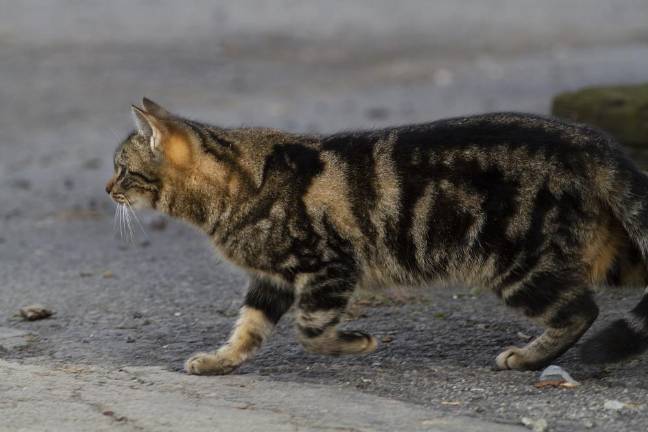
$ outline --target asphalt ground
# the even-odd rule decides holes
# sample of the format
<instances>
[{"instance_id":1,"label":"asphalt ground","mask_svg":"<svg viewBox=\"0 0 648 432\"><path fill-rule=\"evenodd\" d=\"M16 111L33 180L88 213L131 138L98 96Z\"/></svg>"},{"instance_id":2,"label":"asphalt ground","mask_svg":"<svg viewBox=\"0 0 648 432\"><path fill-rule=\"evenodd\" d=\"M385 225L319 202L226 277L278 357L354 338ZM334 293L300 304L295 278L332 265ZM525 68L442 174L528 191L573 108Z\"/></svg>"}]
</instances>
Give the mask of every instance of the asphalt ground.
<instances>
[{"instance_id":1,"label":"asphalt ground","mask_svg":"<svg viewBox=\"0 0 648 432\"><path fill-rule=\"evenodd\" d=\"M395 12L381 1L369 17L355 4L325 11L283 3L297 24L282 28L287 18L252 3L215 9L199 1L179 25L155 38L156 24L172 23L178 7L169 6L150 17L142 4L105 6L103 21L82 5L77 13L68 13L72 1L21 10L16 4L4 1L0 32L0 314L0 357L14 367L57 369L79 367L116 372L123 368L158 367L192 387L198 378L219 386L219 377L200 378L181 376L181 362L194 352L217 347L227 336L245 291L243 275L220 260L203 236L188 226L145 212L140 214L145 234L137 228L132 244L119 239L113 228L114 207L102 190L112 171L111 154L117 142L131 129L129 105L145 95L185 115L226 126L263 125L298 131L327 133L343 129L378 127L495 110L514 110L547 113L553 93L586 85L641 82L648 71L648 45L638 21L648 9L641 2L593 2L601 7L581 8L583 2L567 2L561 19L554 19L552 2L527 13L516 10L484 30L483 43L474 43L481 5L474 2L466 15L446 1L427 14L434 23L456 20L458 25L427 28L414 10ZM537 372L498 372L492 368L494 357L504 348L539 333L539 328L502 306L491 293L474 293L467 287L440 288L426 287L413 291L398 289L354 306L347 327L369 331L382 341L377 353L362 357L336 358L305 354L295 340L291 316L282 323L258 356L235 372L246 383L263 382L292 390L316 388L382 397L375 404L397 401L440 417L483 421L495 428L520 424L523 417L547 422L550 430L639 431L648 426L648 356L610 367L584 367L572 350L556 362L583 384L573 389L536 388ZM598 295L602 312L595 329L632 307L642 293L635 289L608 289ZM27 323L14 316L19 308L32 303L42 303L57 312L51 319ZM213 33L203 17L194 28L189 19L202 10L221 24ZM6 343L7 328L27 332ZM612 399L625 403L619 410L603 408ZM368 423L355 428L381 429ZM425 430L439 425L416 423ZM6 384L19 372L5 374ZM522 39L526 27L533 38Z\"/></svg>"}]
</instances>

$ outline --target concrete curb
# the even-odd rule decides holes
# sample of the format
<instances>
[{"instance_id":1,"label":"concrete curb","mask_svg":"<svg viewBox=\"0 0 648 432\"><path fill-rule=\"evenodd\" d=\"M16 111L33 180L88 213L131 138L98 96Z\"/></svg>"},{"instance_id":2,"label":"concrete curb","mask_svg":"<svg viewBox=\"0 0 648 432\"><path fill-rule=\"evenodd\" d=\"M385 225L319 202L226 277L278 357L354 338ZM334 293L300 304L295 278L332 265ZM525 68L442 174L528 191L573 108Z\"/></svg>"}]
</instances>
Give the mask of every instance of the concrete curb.
<instances>
[{"instance_id":1,"label":"concrete curb","mask_svg":"<svg viewBox=\"0 0 648 432\"><path fill-rule=\"evenodd\" d=\"M65 430L70 432L91 430L100 431L115 429L169 431L185 430L198 431L328 431L336 430L369 431L440 431L455 432L486 431L511 432L526 430L520 426L491 423L465 417L446 417L437 412L415 405L326 386L271 382L255 376L199 377L170 372L157 367L137 367L112 370L80 365L61 366L52 368L0 361L0 391L3 396L0 402L0 431L25 431Z\"/></svg>"}]
</instances>

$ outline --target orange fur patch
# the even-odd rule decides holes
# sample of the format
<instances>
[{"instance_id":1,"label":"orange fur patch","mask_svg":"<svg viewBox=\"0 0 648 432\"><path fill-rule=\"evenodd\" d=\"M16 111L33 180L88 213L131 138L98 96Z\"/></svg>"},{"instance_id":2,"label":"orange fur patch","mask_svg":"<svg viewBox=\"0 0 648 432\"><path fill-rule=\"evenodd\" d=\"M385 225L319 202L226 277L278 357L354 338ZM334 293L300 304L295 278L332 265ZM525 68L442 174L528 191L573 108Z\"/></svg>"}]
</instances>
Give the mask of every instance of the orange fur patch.
<instances>
[{"instance_id":1,"label":"orange fur patch","mask_svg":"<svg viewBox=\"0 0 648 432\"><path fill-rule=\"evenodd\" d=\"M174 165L181 167L185 167L189 165L192 160L191 144L186 136L176 133L169 136L165 141L163 145L164 153L167 160Z\"/></svg>"},{"instance_id":2,"label":"orange fur patch","mask_svg":"<svg viewBox=\"0 0 648 432\"><path fill-rule=\"evenodd\" d=\"M344 167L332 154L324 153L322 157L326 165L323 173L314 179L303 199L310 212L317 211L326 210L333 223L347 235L356 238L362 236L350 206L348 186L343 173Z\"/></svg>"},{"instance_id":3,"label":"orange fur patch","mask_svg":"<svg viewBox=\"0 0 648 432\"><path fill-rule=\"evenodd\" d=\"M590 278L593 284L598 284L604 282L610 269L614 264L617 255L621 247L624 243L624 232L622 228L619 224L612 216L606 222L595 228L588 242L585 246L583 252L583 257L585 262L589 269Z\"/></svg>"}]
</instances>

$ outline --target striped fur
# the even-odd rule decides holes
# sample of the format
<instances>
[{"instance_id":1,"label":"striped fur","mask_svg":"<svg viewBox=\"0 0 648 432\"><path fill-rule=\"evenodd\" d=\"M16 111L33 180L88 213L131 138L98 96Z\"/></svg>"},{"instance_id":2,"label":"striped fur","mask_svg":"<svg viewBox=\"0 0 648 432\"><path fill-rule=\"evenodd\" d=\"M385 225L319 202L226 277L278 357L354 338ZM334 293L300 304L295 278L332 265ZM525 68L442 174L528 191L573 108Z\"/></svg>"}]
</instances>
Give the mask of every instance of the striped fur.
<instances>
[{"instance_id":1,"label":"striped fur","mask_svg":"<svg viewBox=\"0 0 648 432\"><path fill-rule=\"evenodd\" d=\"M262 128L224 129L181 118L145 99L143 109L133 107L138 129L119 146L115 155L115 176L106 187L115 199L161 211L196 225L208 234L223 256L250 274L251 285L238 323L228 343L216 353L198 354L186 363L187 372L199 374L227 374L255 352L284 313L295 304L299 339L307 350L328 354L366 353L376 349L376 339L364 333L338 330L337 325L355 287L396 284L417 285L444 282L461 282L492 289L505 303L545 326L545 333L525 347L507 349L495 359L502 369L531 369L543 366L572 346L589 327L599 313L590 288L607 280L646 282L644 259L648 254L648 179L634 167L609 137L588 127L526 114L500 113L443 120L427 124L323 136L298 135ZM633 335L641 340L646 329L646 307L636 307ZM605 351L607 345L594 345L598 351Z\"/></svg>"}]
</instances>

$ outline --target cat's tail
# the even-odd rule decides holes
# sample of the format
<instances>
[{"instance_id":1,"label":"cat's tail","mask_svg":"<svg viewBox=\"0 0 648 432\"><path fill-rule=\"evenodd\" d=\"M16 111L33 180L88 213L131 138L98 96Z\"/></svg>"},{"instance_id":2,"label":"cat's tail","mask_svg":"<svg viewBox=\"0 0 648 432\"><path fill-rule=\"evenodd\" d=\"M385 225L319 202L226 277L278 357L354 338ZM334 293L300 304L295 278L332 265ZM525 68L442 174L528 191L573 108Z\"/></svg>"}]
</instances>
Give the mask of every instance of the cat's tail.
<instances>
[{"instance_id":1,"label":"cat's tail","mask_svg":"<svg viewBox=\"0 0 648 432\"><path fill-rule=\"evenodd\" d=\"M648 349L648 289L639 304L623 318L613 322L593 337L585 342L581 348L581 356L584 362L591 364L617 362L642 353Z\"/></svg>"},{"instance_id":2,"label":"cat's tail","mask_svg":"<svg viewBox=\"0 0 648 432\"><path fill-rule=\"evenodd\" d=\"M610 168L610 182L600 190L600 198L609 205L616 218L620 221L631 240L637 247L641 253L644 263L648 263L648 177L643 173L623 155L617 154L605 163ZM620 361L648 350L648 287L641 300L624 318L616 320L593 337L585 342L581 349L581 358L587 363L604 363Z\"/></svg>"}]
</instances>

